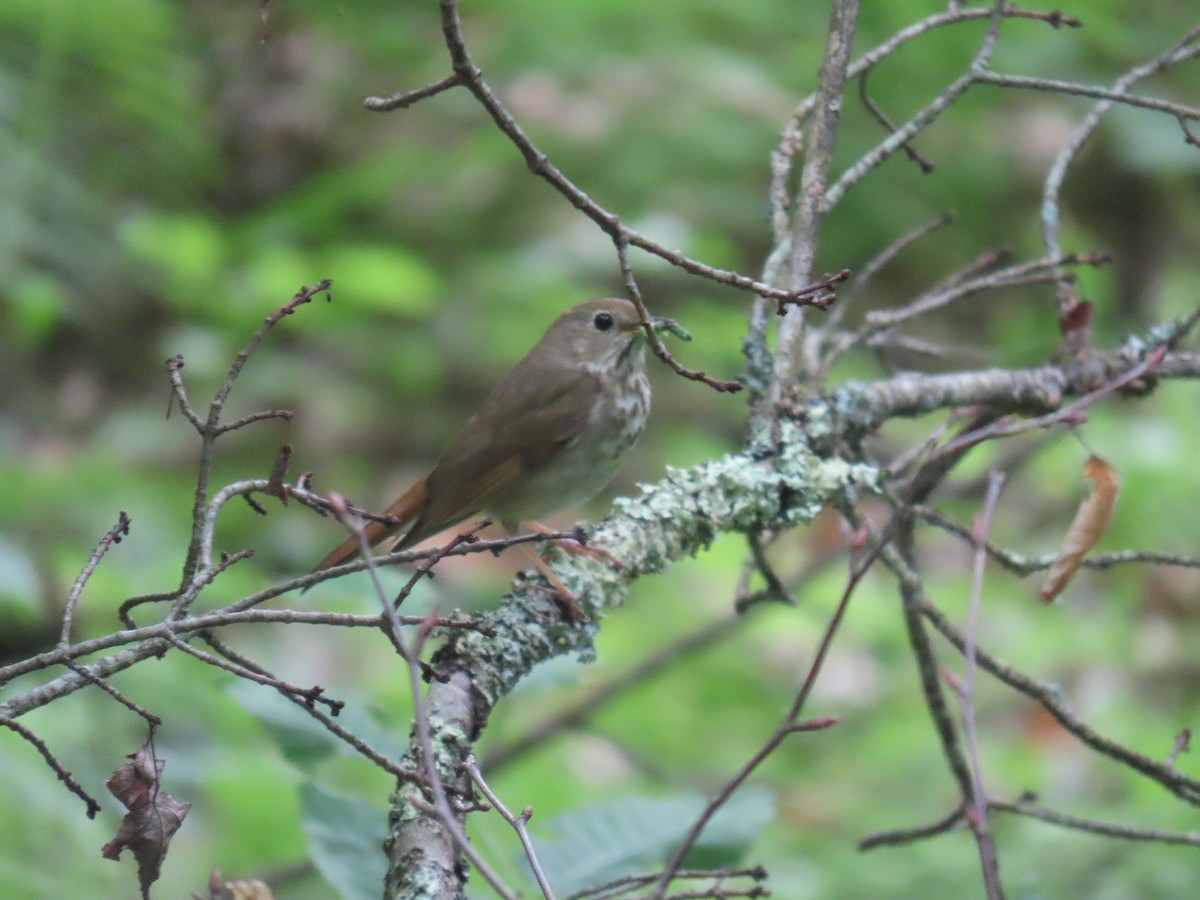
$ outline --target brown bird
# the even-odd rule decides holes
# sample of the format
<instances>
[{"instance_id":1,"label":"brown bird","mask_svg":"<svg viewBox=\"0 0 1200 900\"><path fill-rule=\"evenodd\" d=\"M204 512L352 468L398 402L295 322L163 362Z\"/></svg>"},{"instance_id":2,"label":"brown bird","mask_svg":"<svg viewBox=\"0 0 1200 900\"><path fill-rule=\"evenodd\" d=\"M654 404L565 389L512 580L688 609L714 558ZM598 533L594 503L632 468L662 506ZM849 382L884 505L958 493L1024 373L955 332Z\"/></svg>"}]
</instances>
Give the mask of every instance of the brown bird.
<instances>
[{"instance_id":1,"label":"brown bird","mask_svg":"<svg viewBox=\"0 0 1200 900\"><path fill-rule=\"evenodd\" d=\"M490 514L512 533L520 525L580 503L592 497L608 483L644 428L650 405L650 388L644 367L645 333L636 307L627 300L610 298L587 301L565 311L555 320L535 347L505 376L445 450L435 467L384 511L398 523L367 522L364 531L372 546L408 527L393 549L406 549L478 513ZM357 537L350 537L331 551L313 571L319 571L351 560L361 549ZM653 316L650 325L688 337L672 320Z\"/></svg>"}]
</instances>

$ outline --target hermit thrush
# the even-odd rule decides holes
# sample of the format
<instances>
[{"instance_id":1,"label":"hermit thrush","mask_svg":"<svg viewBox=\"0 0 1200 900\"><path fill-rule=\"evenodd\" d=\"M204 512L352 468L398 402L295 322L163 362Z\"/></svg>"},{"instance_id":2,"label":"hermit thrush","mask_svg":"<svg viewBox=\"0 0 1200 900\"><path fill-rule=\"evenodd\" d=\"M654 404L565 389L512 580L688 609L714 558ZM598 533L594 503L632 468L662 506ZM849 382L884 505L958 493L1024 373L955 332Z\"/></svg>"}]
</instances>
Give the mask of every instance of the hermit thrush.
<instances>
[{"instance_id":1,"label":"hermit thrush","mask_svg":"<svg viewBox=\"0 0 1200 900\"><path fill-rule=\"evenodd\" d=\"M519 525L588 500L607 484L643 429L650 407L650 389L644 368L644 333L636 307L625 299L598 299L576 305L561 314L529 353L501 381L450 444L432 470L385 510L397 524L367 523L365 533L372 546L408 527L394 548L404 550L473 515L486 511L513 533ZM318 571L347 561L359 553L359 540L352 537L333 549L317 567ZM653 317L650 324L687 336L671 320Z\"/></svg>"}]
</instances>

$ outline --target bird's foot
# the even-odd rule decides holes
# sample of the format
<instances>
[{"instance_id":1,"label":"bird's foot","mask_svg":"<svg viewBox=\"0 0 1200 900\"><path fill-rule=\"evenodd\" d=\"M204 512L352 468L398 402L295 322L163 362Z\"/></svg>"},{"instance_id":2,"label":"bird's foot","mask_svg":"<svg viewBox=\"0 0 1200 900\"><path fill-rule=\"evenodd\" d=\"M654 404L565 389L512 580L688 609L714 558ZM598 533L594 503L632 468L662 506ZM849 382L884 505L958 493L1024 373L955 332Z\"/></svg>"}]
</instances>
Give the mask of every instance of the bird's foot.
<instances>
[{"instance_id":1,"label":"bird's foot","mask_svg":"<svg viewBox=\"0 0 1200 900\"><path fill-rule=\"evenodd\" d=\"M623 563L610 552L601 545L588 543L584 532L582 528L575 530L576 538L556 536L553 542L567 552L589 556L606 563L618 571L622 571L624 567ZM526 523L532 530L544 535L557 535L560 534L534 521L530 521Z\"/></svg>"}]
</instances>

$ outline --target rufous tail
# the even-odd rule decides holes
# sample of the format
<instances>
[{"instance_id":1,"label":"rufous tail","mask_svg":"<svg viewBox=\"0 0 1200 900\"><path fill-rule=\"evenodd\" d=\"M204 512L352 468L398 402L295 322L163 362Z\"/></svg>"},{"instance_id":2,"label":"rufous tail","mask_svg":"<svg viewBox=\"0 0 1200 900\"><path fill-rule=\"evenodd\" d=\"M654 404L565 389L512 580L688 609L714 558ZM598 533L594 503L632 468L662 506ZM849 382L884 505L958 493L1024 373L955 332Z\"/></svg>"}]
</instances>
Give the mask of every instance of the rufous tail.
<instances>
[{"instance_id":1,"label":"rufous tail","mask_svg":"<svg viewBox=\"0 0 1200 900\"><path fill-rule=\"evenodd\" d=\"M397 522L386 524L375 521L369 521L363 526L363 531L369 545L373 547L398 532L416 518L421 511L425 497L425 478L421 478L407 491L385 510L384 515L393 517ZM317 572L349 561L360 554L361 546L358 535L351 535L327 554L312 571Z\"/></svg>"}]
</instances>

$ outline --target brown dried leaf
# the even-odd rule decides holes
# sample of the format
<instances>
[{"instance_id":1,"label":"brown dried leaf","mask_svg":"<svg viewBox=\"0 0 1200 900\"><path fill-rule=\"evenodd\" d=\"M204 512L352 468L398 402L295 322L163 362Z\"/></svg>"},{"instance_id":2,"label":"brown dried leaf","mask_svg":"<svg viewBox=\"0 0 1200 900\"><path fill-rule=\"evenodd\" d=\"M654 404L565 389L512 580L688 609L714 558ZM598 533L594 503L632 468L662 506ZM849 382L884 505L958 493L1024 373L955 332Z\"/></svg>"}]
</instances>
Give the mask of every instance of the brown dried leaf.
<instances>
[{"instance_id":1,"label":"brown dried leaf","mask_svg":"<svg viewBox=\"0 0 1200 900\"><path fill-rule=\"evenodd\" d=\"M1059 322L1060 330L1064 338L1069 338L1074 334L1085 331L1090 332L1092 325L1094 306L1092 302L1085 300L1074 303L1060 318Z\"/></svg>"},{"instance_id":2,"label":"brown dried leaf","mask_svg":"<svg viewBox=\"0 0 1200 900\"><path fill-rule=\"evenodd\" d=\"M1120 478L1115 468L1102 457L1091 455L1083 465L1083 477L1093 482L1092 491L1079 506L1060 553L1050 569L1040 591L1043 601L1050 602L1061 593L1080 566L1085 556L1107 529L1112 519L1120 486Z\"/></svg>"},{"instance_id":3,"label":"brown dried leaf","mask_svg":"<svg viewBox=\"0 0 1200 900\"><path fill-rule=\"evenodd\" d=\"M264 493L278 498L284 506L288 505L288 496L284 486L284 482L293 452L293 447L286 443L280 446L273 464Z\"/></svg>"},{"instance_id":4,"label":"brown dried leaf","mask_svg":"<svg viewBox=\"0 0 1200 900\"><path fill-rule=\"evenodd\" d=\"M151 741L147 741L139 750L127 757L132 761L117 768L105 784L128 811L116 836L102 848L102 856L116 861L125 849L130 850L137 861L139 882L143 897L148 897L150 885L157 880L171 839L192 805L180 802L160 789L160 778L165 762L155 758Z\"/></svg>"}]
</instances>

